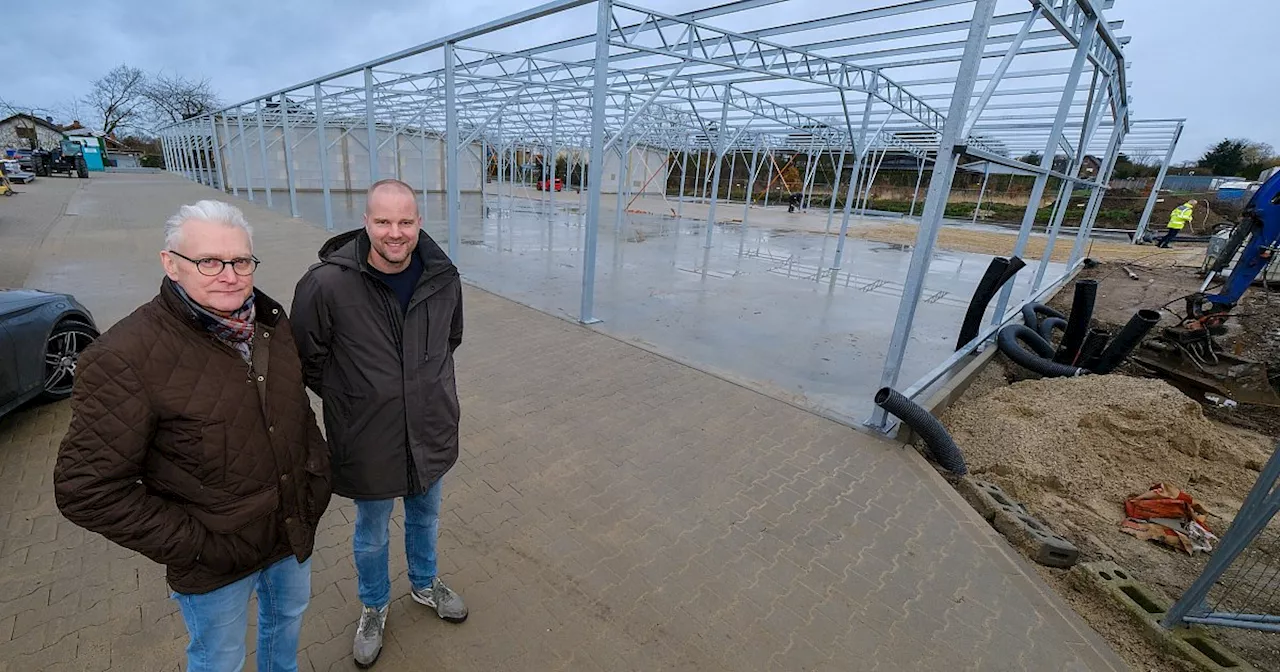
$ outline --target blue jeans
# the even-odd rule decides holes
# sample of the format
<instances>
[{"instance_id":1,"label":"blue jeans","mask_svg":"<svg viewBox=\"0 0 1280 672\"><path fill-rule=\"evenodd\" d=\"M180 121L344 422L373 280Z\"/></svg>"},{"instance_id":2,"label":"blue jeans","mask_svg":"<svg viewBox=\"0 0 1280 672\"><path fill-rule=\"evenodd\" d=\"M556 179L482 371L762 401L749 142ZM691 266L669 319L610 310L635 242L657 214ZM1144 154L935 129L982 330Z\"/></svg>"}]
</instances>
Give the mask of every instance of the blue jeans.
<instances>
[{"instance_id":1,"label":"blue jeans","mask_svg":"<svg viewBox=\"0 0 1280 672\"><path fill-rule=\"evenodd\" d=\"M390 603L389 548L389 522L395 502L395 498L380 500L356 500L356 519L353 543L355 563L358 576L358 594L363 606L380 608ZM428 589L436 575L436 548L441 500L441 479L437 479L425 493L404 497L405 518L404 525L409 578L414 589Z\"/></svg>"},{"instance_id":2,"label":"blue jeans","mask_svg":"<svg viewBox=\"0 0 1280 672\"><path fill-rule=\"evenodd\" d=\"M187 650L187 672L239 672L245 664L249 598L256 589L259 601L257 659L257 669L263 672L297 672L298 647L303 614L309 603L311 588L311 559L299 563L292 555L235 582L204 594L172 594L180 607L189 635Z\"/></svg>"}]
</instances>

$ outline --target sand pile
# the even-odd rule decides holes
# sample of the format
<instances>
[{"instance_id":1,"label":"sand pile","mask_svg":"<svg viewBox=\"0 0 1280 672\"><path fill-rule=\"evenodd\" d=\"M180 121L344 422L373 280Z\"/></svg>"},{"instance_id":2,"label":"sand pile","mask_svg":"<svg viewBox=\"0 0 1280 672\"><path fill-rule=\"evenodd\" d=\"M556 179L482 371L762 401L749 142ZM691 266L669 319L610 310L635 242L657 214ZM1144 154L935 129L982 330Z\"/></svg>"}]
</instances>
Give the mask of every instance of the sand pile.
<instances>
[{"instance_id":1,"label":"sand pile","mask_svg":"<svg viewBox=\"0 0 1280 672\"><path fill-rule=\"evenodd\" d=\"M1272 449L1271 441L1257 434L1216 424L1205 418L1201 406L1163 381L1116 375L1028 380L992 390L951 408L943 418L976 476L997 482L1017 498L1044 512L1084 509L1114 525L1121 519L1123 499L1161 481L1187 490L1212 511L1230 520Z\"/></svg>"},{"instance_id":2,"label":"sand pile","mask_svg":"<svg viewBox=\"0 0 1280 672\"><path fill-rule=\"evenodd\" d=\"M1163 381L1119 375L1009 381L1016 373L998 357L979 376L965 394L942 418L966 456L975 477L999 484L1031 509L1031 513L1080 547L1083 561L1113 560L1168 597L1180 596L1204 569L1208 555L1189 556L1120 532L1124 499L1161 480L1189 492L1210 511L1209 526L1220 534L1225 531L1274 446L1274 439L1206 419L1200 405ZM1134 669L1163 671L1191 669L1147 644L1138 630L1108 602L1072 589L1062 571L1039 568L1040 572ZM1218 639L1261 669L1280 671L1280 654L1272 634L1227 629L1214 631ZM1245 593L1265 596L1251 607L1260 613L1280 613L1280 597L1270 584L1280 565L1268 560L1239 586Z\"/></svg>"}]
</instances>

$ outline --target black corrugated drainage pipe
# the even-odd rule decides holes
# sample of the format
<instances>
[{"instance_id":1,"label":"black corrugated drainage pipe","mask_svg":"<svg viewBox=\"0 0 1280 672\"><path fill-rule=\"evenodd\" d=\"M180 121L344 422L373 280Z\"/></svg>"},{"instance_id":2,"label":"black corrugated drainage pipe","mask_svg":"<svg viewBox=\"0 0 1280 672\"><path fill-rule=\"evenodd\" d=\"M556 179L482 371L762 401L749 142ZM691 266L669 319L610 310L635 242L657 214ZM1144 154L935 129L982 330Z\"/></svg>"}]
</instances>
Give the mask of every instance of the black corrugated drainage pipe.
<instances>
[{"instance_id":1,"label":"black corrugated drainage pipe","mask_svg":"<svg viewBox=\"0 0 1280 672\"><path fill-rule=\"evenodd\" d=\"M1160 314L1156 311L1148 309L1140 309L1126 324L1119 333L1107 346L1100 356L1098 362L1092 369L1095 373L1104 374L1109 373L1118 368L1152 328L1159 322Z\"/></svg>"},{"instance_id":2,"label":"black corrugated drainage pipe","mask_svg":"<svg viewBox=\"0 0 1280 672\"><path fill-rule=\"evenodd\" d=\"M1016 256L1009 259L999 257L993 258L973 294L957 339L956 350L960 349L978 335L984 313L991 300L1004 284L1026 265L1023 260Z\"/></svg>"},{"instance_id":3,"label":"black corrugated drainage pipe","mask_svg":"<svg viewBox=\"0 0 1280 672\"><path fill-rule=\"evenodd\" d=\"M1057 363L1051 360L1054 353L1052 345L1043 338L1030 327L1023 325L1012 324L1006 326L999 332L997 340L1000 351L1016 363L1033 372L1048 377L1072 377L1089 372L1077 367ZM1024 349L1021 344L1029 346L1034 352Z\"/></svg>"},{"instance_id":4,"label":"black corrugated drainage pipe","mask_svg":"<svg viewBox=\"0 0 1280 672\"><path fill-rule=\"evenodd\" d=\"M1040 322L1038 331L1039 335L1047 342L1052 345L1053 329L1065 330L1068 325L1068 321L1062 318L1053 317L1049 317Z\"/></svg>"},{"instance_id":5,"label":"black corrugated drainage pipe","mask_svg":"<svg viewBox=\"0 0 1280 672\"><path fill-rule=\"evenodd\" d=\"M1110 331L1103 329L1090 329L1080 349L1075 361L1068 363L1088 369L1096 364L1099 356L1110 339Z\"/></svg>"},{"instance_id":6,"label":"black corrugated drainage pipe","mask_svg":"<svg viewBox=\"0 0 1280 672\"><path fill-rule=\"evenodd\" d=\"M932 414L891 388L885 386L877 392L874 398L875 403L889 413L899 418L925 441L933 460L949 472L957 476L967 475L967 468L962 453L942 424Z\"/></svg>"},{"instance_id":7,"label":"black corrugated drainage pipe","mask_svg":"<svg viewBox=\"0 0 1280 672\"><path fill-rule=\"evenodd\" d=\"M1093 279L1082 279L1075 283L1073 302L1062 341L1054 359L1057 363L1069 364L1075 362L1088 331L1095 304L1098 281Z\"/></svg>"},{"instance_id":8,"label":"black corrugated drainage pipe","mask_svg":"<svg viewBox=\"0 0 1280 672\"><path fill-rule=\"evenodd\" d=\"M1026 303L1022 308L1022 314L1025 325L1034 331L1038 331L1041 317L1054 317L1062 319L1067 317L1054 309L1040 303Z\"/></svg>"}]
</instances>

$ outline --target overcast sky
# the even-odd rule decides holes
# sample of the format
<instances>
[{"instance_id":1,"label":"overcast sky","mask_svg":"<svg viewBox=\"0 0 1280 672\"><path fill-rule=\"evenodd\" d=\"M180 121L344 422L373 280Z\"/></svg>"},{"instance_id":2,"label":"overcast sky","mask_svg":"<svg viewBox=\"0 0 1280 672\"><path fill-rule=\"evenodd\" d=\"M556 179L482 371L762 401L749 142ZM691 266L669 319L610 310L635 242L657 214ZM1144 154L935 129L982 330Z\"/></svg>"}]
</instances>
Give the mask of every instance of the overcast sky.
<instances>
[{"instance_id":1,"label":"overcast sky","mask_svg":"<svg viewBox=\"0 0 1280 672\"><path fill-rule=\"evenodd\" d=\"M226 0L216 3L101 0L80 4L69 18L64 4L49 2L5 3L4 25L31 29L5 31L6 66L0 70L0 101L63 112L104 71L119 63L198 78L208 77L224 102L237 102L519 11L533 3L509 0L366 0L362 10L355 3L330 0ZM1280 151L1280 91L1260 77L1274 48L1275 27L1280 24L1280 2L1271 0L1118 0L1107 17L1126 21L1121 33L1133 36L1126 50L1135 118L1187 117L1188 123L1174 160L1195 159L1212 143L1224 137L1245 137L1270 143ZM588 8L540 22L525 35L504 34L496 47L509 50L593 31L593 10ZM796 0L797 4L773 6L754 16L754 22L776 15L778 23L793 21L813 0ZM640 0L639 5L674 13L712 4L705 0ZM1030 3L1002 0L999 11L1024 11ZM53 33L66 34L52 50L48 41ZM849 8L889 4L852 1ZM73 24L79 27L73 38L66 32Z\"/></svg>"}]
</instances>

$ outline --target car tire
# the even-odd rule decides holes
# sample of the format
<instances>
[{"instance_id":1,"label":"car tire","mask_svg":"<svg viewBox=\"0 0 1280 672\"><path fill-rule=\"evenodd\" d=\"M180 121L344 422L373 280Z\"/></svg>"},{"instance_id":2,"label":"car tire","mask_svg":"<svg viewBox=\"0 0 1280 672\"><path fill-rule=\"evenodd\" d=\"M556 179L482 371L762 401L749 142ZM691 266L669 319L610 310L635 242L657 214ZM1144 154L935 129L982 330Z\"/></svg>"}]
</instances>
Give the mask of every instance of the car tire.
<instances>
[{"instance_id":1,"label":"car tire","mask_svg":"<svg viewBox=\"0 0 1280 672\"><path fill-rule=\"evenodd\" d=\"M45 377L43 388L39 398L46 402L66 399L71 395L78 359L81 353L101 335L96 328L85 322L73 319L65 319L56 325L46 340L44 351Z\"/></svg>"}]
</instances>

